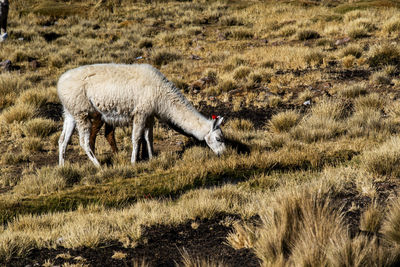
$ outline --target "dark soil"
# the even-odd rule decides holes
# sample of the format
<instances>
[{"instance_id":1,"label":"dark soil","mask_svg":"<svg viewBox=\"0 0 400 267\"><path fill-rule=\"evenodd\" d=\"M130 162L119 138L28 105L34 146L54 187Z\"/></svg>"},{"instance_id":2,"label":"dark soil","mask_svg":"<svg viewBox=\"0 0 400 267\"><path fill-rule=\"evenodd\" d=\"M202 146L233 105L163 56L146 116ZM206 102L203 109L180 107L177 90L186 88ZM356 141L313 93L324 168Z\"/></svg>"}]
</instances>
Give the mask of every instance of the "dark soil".
<instances>
[{"instance_id":1,"label":"dark soil","mask_svg":"<svg viewBox=\"0 0 400 267\"><path fill-rule=\"evenodd\" d=\"M224 225L223 220L229 217L235 217L235 215L222 215L222 214L212 219L196 220L175 226L159 225L145 228L141 239L135 248L124 248L121 243L105 244L97 248L90 248L84 247L76 249L67 249L62 247L55 249L33 249L26 258L15 258L8 262L9 266L33 266L42 265L47 259L55 265L61 265L65 263L83 263L92 266L130 266L136 262L140 263L143 261L151 266L171 266L182 265L182 253L185 249L192 259L205 259L211 262L222 262L228 266L261 266L255 255L248 249L235 250L227 244L226 236L233 228ZM116 259L112 258L115 252L121 252L127 255L122 259ZM61 254L70 255L69 257L62 256Z\"/></svg>"}]
</instances>

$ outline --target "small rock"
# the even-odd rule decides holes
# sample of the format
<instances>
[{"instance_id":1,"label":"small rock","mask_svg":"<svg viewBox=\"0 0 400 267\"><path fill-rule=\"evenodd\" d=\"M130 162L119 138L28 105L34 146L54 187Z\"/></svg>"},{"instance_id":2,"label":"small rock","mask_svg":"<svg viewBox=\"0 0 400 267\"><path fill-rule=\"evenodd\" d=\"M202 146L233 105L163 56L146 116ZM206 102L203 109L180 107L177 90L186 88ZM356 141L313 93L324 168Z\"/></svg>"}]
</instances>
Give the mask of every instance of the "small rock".
<instances>
[{"instance_id":1,"label":"small rock","mask_svg":"<svg viewBox=\"0 0 400 267\"><path fill-rule=\"evenodd\" d=\"M7 60L0 62L0 70L9 71L11 70L12 66L12 64L10 60Z\"/></svg>"},{"instance_id":2,"label":"small rock","mask_svg":"<svg viewBox=\"0 0 400 267\"><path fill-rule=\"evenodd\" d=\"M335 45L342 45L348 43L351 39L352 38L346 37L341 39L336 40Z\"/></svg>"},{"instance_id":3,"label":"small rock","mask_svg":"<svg viewBox=\"0 0 400 267\"><path fill-rule=\"evenodd\" d=\"M23 41L24 39L25 38L22 37L18 38L18 41Z\"/></svg>"},{"instance_id":4,"label":"small rock","mask_svg":"<svg viewBox=\"0 0 400 267\"><path fill-rule=\"evenodd\" d=\"M311 104L311 100L308 100L304 102L303 105L306 106L310 105Z\"/></svg>"}]
</instances>

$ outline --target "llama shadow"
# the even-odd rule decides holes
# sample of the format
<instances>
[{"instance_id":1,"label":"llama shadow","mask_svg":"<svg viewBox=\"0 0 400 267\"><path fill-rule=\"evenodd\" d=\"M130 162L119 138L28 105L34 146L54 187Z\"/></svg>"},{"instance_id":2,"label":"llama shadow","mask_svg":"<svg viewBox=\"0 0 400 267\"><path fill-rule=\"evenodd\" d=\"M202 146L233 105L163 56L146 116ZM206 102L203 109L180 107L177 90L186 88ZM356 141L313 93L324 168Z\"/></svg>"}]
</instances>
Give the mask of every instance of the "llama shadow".
<instances>
[{"instance_id":1,"label":"llama shadow","mask_svg":"<svg viewBox=\"0 0 400 267\"><path fill-rule=\"evenodd\" d=\"M232 139L228 138L225 138L225 144L228 148L230 147L231 148L239 154L249 154L251 150L249 146L237 140ZM195 146L207 147L207 145L205 141L199 141L195 139L192 138L184 145L182 150L178 152L180 156L181 155L188 149Z\"/></svg>"}]
</instances>

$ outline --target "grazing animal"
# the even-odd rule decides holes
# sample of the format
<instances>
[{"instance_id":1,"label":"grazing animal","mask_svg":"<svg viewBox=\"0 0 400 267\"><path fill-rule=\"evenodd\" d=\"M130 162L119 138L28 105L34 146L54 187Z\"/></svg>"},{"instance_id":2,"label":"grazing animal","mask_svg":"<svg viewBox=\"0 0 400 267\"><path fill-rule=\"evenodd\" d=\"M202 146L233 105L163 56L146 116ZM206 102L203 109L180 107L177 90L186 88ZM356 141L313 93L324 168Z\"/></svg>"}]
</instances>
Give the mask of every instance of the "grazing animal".
<instances>
[{"instance_id":1,"label":"grazing animal","mask_svg":"<svg viewBox=\"0 0 400 267\"><path fill-rule=\"evenodd\" d=\"M149 158L153 157L153 126L155 117L169 124L172 128L185 135L194 137L200 141L204 140L213 151L218 155L226 151L222 132L220 128L223 118L208 119L199 113L171 82L158 70L147 64L134 64L130 65L116 64L98 64L79 67L66 72L60 77L57 87L58 94L64 109L64 125L59 141L59 164L63 166L66 147L76 126L79 136L80 144L89 158L96 166L100 165L93 152L94 144L90 142L90 133L94 134L92 127L92 120L101 115L101 120L112 127L133 124L132 135L132 149L131 164L136 162L139 150L139 143L142 136L145 140Z\"/></svg>"}]
</instances>

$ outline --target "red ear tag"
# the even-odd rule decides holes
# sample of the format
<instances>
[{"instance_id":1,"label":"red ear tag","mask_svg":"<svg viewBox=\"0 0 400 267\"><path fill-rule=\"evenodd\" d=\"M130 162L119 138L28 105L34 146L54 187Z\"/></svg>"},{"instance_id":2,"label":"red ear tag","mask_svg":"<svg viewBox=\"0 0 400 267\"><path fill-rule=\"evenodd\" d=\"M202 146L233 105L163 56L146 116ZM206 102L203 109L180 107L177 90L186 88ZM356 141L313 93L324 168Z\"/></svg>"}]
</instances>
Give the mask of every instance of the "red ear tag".
<instances>
[{"instance_id":1,"label":"red ear tag","mask_svg":"<svg viewBox=\"0 0 400 267\"><path fill-rule=\"evenodd\" d=\"M218 118L218 116L214 115L212 115L212 119L214 120Z\"/></svg>"}]
</instances>

